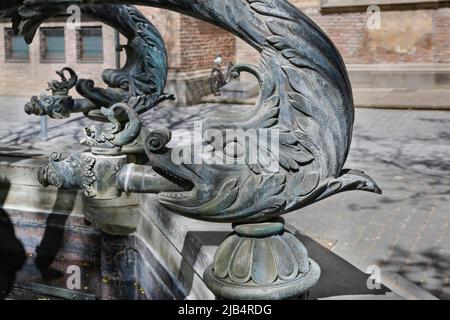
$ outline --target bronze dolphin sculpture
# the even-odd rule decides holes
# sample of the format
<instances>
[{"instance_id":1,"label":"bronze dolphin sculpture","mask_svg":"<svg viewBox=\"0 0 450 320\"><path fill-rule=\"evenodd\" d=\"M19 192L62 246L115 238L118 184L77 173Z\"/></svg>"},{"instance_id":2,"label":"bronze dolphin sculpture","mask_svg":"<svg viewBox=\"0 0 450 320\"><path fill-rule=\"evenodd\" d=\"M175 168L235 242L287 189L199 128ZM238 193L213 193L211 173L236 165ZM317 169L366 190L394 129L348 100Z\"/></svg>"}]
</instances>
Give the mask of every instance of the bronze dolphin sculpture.
<instances>
[{"instance_id":1,"label":"bronze dolphin sculpture","mask_svg":"<svg viewBox=\"0 0 450 320\"><path fill-rule=\"evenodd\" d=\"M224 139L223 144L213 146L214 153L237 159L240 155L229 150L247 150L240 140L224 134L228 131L265 130L277 132L279 139L278 172L265 171L264 160L273 161L274 151L271 146L265 147L266 159L254 161L247 159L230 164L196 164L194 160L179 164L173 161L174 150L163 144L154 149L155 138L168 142L171 138L160 133L150 138L146 150L152 167L162 175L190 182L194 186L190 191L160 192L159 199L162 205L177 213L197 219L220 222L251 222L267 220L303 207L340 192L352 190L382 192L374 181L362 172L343 169L350 149L354 119L354 108L351 86L343 59L331 41L320 28L298 9L285 0L71 0L27 0L26 4L38 12L40 6L68 4L117 4L128 3L166 8L216 24L235 34L258 50L261 57L259 65L238 65L232 70L235 75L245 72L253 74L258 80L261 88L259 100L254 108L234 114L218 112L204 123L205 140L210 130L223 133Z\"/></svg>"}]
</instances>

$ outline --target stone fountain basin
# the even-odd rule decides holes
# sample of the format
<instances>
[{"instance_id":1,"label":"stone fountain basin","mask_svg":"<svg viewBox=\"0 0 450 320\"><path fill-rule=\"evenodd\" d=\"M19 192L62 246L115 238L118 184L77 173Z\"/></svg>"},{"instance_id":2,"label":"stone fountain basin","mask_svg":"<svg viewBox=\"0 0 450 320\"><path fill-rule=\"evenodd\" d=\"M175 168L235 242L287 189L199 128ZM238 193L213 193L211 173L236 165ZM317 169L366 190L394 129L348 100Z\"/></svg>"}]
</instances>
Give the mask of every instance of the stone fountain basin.
<instances>
[{"instance_id":1,"label":"stone fountain basin","mask_svg":"<svg viewBox=\"0 0 450 320\"><path fill-rule=\"evenodd\" d=\"M154 195L126 195L115 201L103 203L87 199L79 192L42 188L37 179L37 171L47 160L43 157L22 157L0 156L0 293L7 291L6 299L119 299L136 300L159 299L185 299L202 300L215 298L203 281L204 270L212 263L217 246L232 232L230 224L218 224L195 221L173 214L160 206ZM388 275L380 290L367 290L367 280L369 276L304 234L292 227L287 228L302 240L313 259L319 263L322 269L322 278L311 292L310 299L377 299L434 298L396 275ZM81 274L81 289L70 289L67 284L70 279L73 266L79 267Z\"/></svg>"},{"instance_id":2,"label":"stone fountain basin","mask_svg":"<svg viewBox=\"0 0 450 320\"><path fill-rule=\"evenodd\" d=\"M0 162L0 290L8 291L10 299L34 298L111 299L203 299L214 298L191 266L182 259L180 254L158 227L150 218L136 218L141 198L126 195L104 207L87 199L79 192L42 188L36 178L38 169L45 163L45 159L12 157L2 156ZM69 288L67 284L72 274L70 270L75 266L81 270L81 285L79 290ZM99 230L98 226L113 234L109 235ZM157 250L152 249L150 241Z\"/></svg>"}]
</instances>

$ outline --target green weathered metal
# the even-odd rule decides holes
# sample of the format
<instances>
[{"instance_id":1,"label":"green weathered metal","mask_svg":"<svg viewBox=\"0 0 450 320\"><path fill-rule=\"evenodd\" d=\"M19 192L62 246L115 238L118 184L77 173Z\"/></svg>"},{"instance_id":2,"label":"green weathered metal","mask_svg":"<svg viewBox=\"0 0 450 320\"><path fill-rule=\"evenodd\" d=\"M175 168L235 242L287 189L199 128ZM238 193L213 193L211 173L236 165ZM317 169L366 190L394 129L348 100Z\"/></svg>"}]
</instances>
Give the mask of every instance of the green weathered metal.
<instances>
[{"instance_id":1,"label":"green weathered metal","mask_svg":"<svg viewBox=\"0 0 450 320\"><path fill-rule=\"evenodd\" d=\"M293 235L284 229L284 222L281 218L277 220L252 224L238 225L234 227L235 233L228 237L218 248L213 264L205 272L205 280L212 291L222 298L234 300L260 299L265 300L299 298L306 297L310 288L316 284L320 277L320 268L313 260L309 259L307 250L301 242Z\"/></svg>"},{"instance_id":2,"label":"green weathered metal","mask_svg":"<svg viewBox=\"0 0 450 320\"><path fill-rule=\"evenodd\" d=\"M69 67L57 72L63 81L50 81L49 88L53 95L34 96L24 109L29 114L46 115L56 118L63 118L68 117L73 113L83 113L90 118L105 120L100 110L103 106L108 108L117 103L125 101L130 102L137 113L144 113L163 101L174 97L163 93L166 85L168 64L166 48L160 34L150 21L133 6L102 5L90 6L79 6L82 14L105 23L121 32L128 40L127 44L119 47L118 50L125 50L127 59L125 65L116 69L108 69L103 72L102 77L108 88L95 87L94 81L87 79L78 79L76 72ZM50 17L67 12L65 6L47 6L43 11L37 12L21 7L16 12L27 18L15 24L15 29L23 35L28 43L32 41L39 26ZM69 95L69 90L74 87L84 99L72 99ZM71 75L69 80L65 79L64 74L65 70ZM58 90L55 86L63 86L62 90ZM129 101L132 97L134 102Z\"/></svg>"},{"instance_id":3,"label":"green weathered metal","mask_svg":"<svg viewBox=\"0 0 450 320\"><path fill-rule=\"evenodd\" d=\"M343 191L360 190L381 193L375 182L362 172L344 169L352 138L354 115L352 92L346 69L340 54L326 35L298 9L284 0L29 0L18 12L21 16L18 29L46 16L45 12L72 4L91 6L108 3L148 5L172 10L210 22L234 33L260 52L261 57L259 66L240 64L233 67L230 73L237 78L243 71L252 74L259 82L261 90L259 100L255 107L247 111L233 114L217 113L206 121L203 131L205 141L210 132L220 133L222 143L214 146L214 151L234 160L239 159L243 150L248 152L251 145L258 145L257 139L251 137L249 146L233 136L226 135L230 131L267 130L279 133L278 158L273 146L263 145L264 157L253 162L248 159L223 163L201 164L195 161L196 154L192 153L184 163L175 163L173 157L175 150L170 148L171 132L166 129L149 132L142 128L140 136L151 166L126 163L126 145L121 144L105 157L100 150L119 136L131 137L123 140L127 143L136 137L133 125L140 106L147 106L148 96L134 91L125 101L131 108L122 107L129 116L120 120L110 113L113 128L99 127L94 132L108 132L100 137L91 153L79 154L64 159L60 155L54 156L40 174L41 183L66 188L82 188L89 197L100 199L116 198L124 191L156 193L161 204L172 211L197 220L234 223L235 232L218 249L215 261L205 274L205 281L211 290L222 298L269 299L280 299L304 296L320 277L320 270L299 240L285 230L283 221L274 219ZM151 74L155 78L167 72L167 66L160 63L161 73ZM267 169L267 163L275 163L280 167L276 172ZM109 113L102 108L101 120ZM133 75L137 74L132 70L122 70ZM138 47L149 45L141 42ZM153 58L158 61L158 52ZM145 76L150 70L143 70ZM195 150L194 141L191 150Z\"/></svg>"}]
</instances>

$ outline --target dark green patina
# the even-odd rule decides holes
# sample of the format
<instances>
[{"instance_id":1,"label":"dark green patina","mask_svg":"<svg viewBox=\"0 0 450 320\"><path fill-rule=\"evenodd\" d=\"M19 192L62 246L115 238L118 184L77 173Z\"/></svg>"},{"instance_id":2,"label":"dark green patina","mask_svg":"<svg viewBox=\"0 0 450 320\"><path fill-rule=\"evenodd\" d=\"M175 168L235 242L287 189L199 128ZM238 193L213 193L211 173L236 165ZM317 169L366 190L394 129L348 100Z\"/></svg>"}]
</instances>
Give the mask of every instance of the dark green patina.
<instances>
[{"instance_id":1,"label":"dark green patina","mask_svg":"<svg viewBox=\"0 0 450 320\"><path fill-rule=\"evenodd\" d=\"M263 163L206 164L174 163L171 156L173 151L168 145L172 133L166 129L149 132L139 124L138 115L168 96L162 94L168 69L164 50L150 51L155 46L150 42L138 41L133 48L154 60L154 67L137 72L133 67L106 73L109 89L102 91L77 80L78 89L95 107L87 113L92 118L102 120L109 119L110 123L86 131L93 152L63 158L58 153L40 173L42 184L66 188L82 188L89 197L100 199L112 199L124 192L157 193L161 204L172 211L199 220L234 223L235 232L219 247L214 264L206 271L205 282L218 296L230 299L264 298L269 299L303 297L319 278L320 270L300 241L284 229L284 222L278 217L343 191L358 190L381 192L375 182L362 172L344 169L352 138L354 115L352 92L346 69L340 54L325 34L298 9L284 0L27 0L19 10L20 1L2 3L3 15L13 15L17 29L26 35L33 34L33 29L52 13L72 4L81 5L87 13L112 10L124 13L122 20L110 25L120 30L121 23L133 28L129 40L143 34L137 29L143 25L150 26L148 22L135 23L134 9L120 4L133 4L153 6L175 11L213 23L235 34L258 50L261 56L259 66L237 64L230 72L235 77L246 71L259 79L261 97L253 109L235 114L217 113L205 122L204 135L213 130L224 133L228 130L277 130L280 134L279 157L273 160L273 149L267 147L268 161L278 161L280 169L277 173L266 171ZM129 144L137 144L140 151L144 148L150 164L129 164L126 155L134 148L126 149ZM246 148L232 137L214 150L219 153ZM141 79L152 91L132 90L132 86L121 86L122 79ZM148 36L161 41L154 29L148 26ZM238 154L226 155L236 159Z\"/></svg>"}]
</instances>

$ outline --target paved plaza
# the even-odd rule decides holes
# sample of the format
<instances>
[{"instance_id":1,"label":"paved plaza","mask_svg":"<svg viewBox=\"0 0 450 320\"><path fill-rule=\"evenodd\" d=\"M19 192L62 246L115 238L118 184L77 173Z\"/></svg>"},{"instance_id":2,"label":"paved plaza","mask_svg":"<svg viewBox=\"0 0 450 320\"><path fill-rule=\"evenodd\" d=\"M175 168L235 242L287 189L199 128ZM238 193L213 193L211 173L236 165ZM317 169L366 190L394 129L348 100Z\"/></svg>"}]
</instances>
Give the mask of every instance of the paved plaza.
<instances>
[{"instance_id":1,"label":"paved plaza","mask_svg":"<svg viewBox=\"0 0 450 320\"><path fill-rule=\"evenodd\" d=\"M329 243L335 253L364 271L370 266L377 265L384 271L395 271L441 298L450 299L450 146L450 111L422 111L367 109L357 109L353 143L347 167L364 170L377 181L384 192L382 196L359 192L341 194L287 216L288 223L304 233ZM76 116L66 120L48 120L48 140L44 141L39 136L40 131L39 118L25 115L22 108L27 99L17 98L1 98L0 148L3 153L20 153L24 150L33 155L47 154L54 150L76 151L86 149L77 143L82 137L82 128L90 121ZM190 128L194 120L203 118L218 108L214 103L187 108L159 107L146 114L144 121L148 127L156 128L167 127L171 129ZM219 108L233 109L249 107L224 105Z\"/></svg>"}]
</instances>

